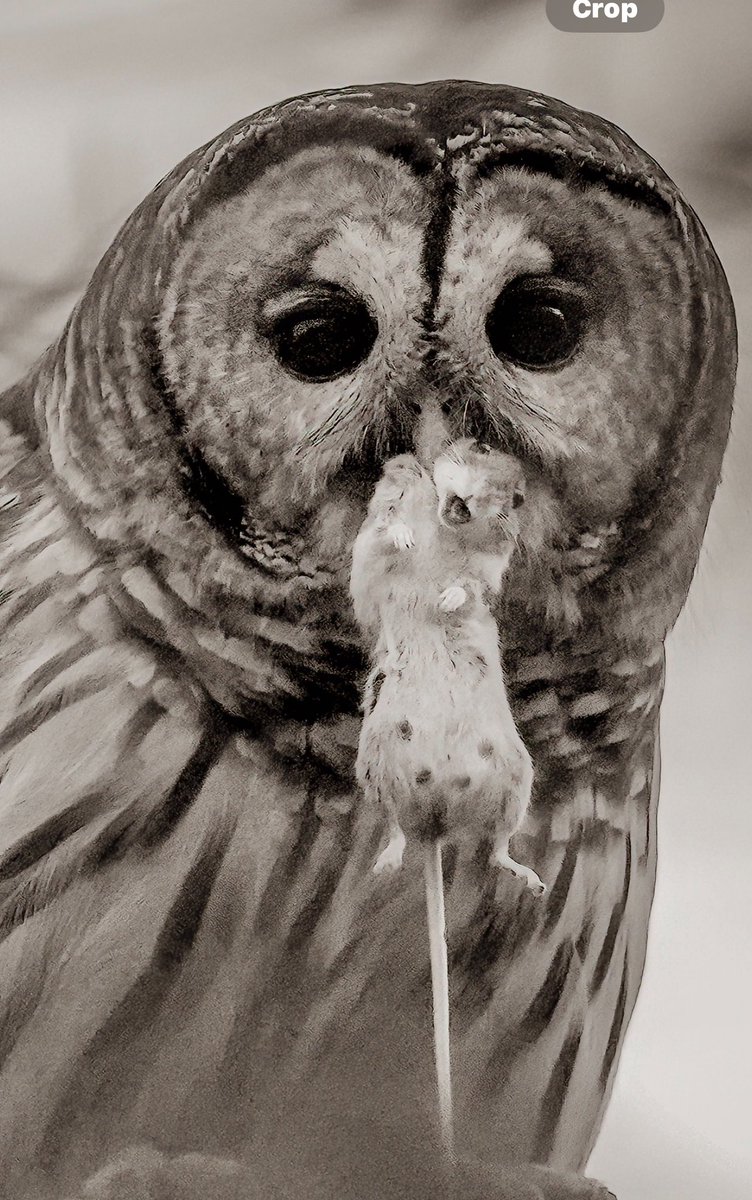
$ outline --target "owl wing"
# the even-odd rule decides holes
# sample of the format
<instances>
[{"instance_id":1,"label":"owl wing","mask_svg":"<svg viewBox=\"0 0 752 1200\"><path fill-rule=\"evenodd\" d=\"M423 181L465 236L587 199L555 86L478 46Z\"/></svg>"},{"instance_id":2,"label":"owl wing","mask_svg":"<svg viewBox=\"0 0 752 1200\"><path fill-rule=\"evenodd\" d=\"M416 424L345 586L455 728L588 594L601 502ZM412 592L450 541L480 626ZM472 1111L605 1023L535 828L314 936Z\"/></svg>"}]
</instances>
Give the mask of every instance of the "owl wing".
<instances>
[{"instance_id":1,"label":"owl wing","mask_svg":"<svg viewBox=\"0 0 752 1200\"><path fill-rule=\"evenodd\" d=\"M135 1141L166 1107L174 1121L203 1067L211 1076L232 1023L229 1011L217 1012L223 989L208 986L232 944L229 997L238 1008L245 993L263 992L306 914L332 886L343 857L329 828L353 803L336 774L353 751L326 732L276 720L265 750L237 732L234 724L154 646L127 628L106 586L107 564L68 522L38 453L6 427L2 444L0 525L2 676L0 695L0 969L3 997L0 1028L1 1094L0 1143L14 1148L10 1171L26 1184L29 1172L63 1160L74 1178L92 1172L108 1152L117 1126L112 1112L130 1108ZM149 1026L180 986L196 999L204 997L181 1036L173 1013L155 1044ZM274 933L267 955L250 953L247 930L273 921ZM187 966L200 936L199 980ZM315 796L305 756L318 761ZM87 1136L74 1138L80 1121Z\"/></svg>"},{"instance_id":2,"label":"owl wing","mask_svg":"<svg viewBox=\"0 0 752 1200\"><path fill-rule=\"evenodd\" d=\"M71 1061L145 970L188 876L230 832L226 802L219 805L210 826L172 836L189 801L216 756L221 737L190 691L161 671L153 647L128 635L103 586L106 569L82 536L72 534L57 498L45 480L41 458L21 436L4 427L0 463L0 532L2 683L0 690L0 969L4 999L0 1040L5 1095L15 1099L0 1109L3 1143L39 1152ZM123 874L122 861L136 856L140 866ZM45 1080L37 1078L41 1046Z\"/></svg>"}]
</instances>

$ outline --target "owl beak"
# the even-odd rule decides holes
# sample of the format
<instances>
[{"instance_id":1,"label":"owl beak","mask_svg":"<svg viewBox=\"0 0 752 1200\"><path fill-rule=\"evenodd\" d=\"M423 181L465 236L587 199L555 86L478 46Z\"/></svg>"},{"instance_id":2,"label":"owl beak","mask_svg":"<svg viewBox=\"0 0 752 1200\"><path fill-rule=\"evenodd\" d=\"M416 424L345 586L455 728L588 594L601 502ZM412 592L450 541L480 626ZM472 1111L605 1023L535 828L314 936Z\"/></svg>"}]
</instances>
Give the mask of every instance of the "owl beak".
<instances>
[{"instance_id":1,"label":"owl beak","mask_svg":"<svg viewBox=\"0 0 752 1200\"><path fill-rule=\"evenodd\" d=\"M419 411L413 432L414 454L423 467L430 470L435 460L451 442L451 435L440 409L439 402L432 396L420 402Z\"/></svg>"}]
</instances>

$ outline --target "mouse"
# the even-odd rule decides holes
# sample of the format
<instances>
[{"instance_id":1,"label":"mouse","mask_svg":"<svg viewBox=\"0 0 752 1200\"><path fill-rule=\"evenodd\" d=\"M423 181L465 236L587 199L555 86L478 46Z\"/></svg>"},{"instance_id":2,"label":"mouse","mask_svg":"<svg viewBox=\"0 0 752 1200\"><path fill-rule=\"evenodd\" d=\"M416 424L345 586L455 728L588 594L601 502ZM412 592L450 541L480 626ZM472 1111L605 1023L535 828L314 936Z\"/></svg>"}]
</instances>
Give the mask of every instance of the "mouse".
<instances>
[{"instance_id":1,"label":"mouse","mask_svg":"<svg viewBox=\"0 0 752 1200\"><path fill-rule=\"evenodd\" d=\"M533 765L514 722L504 680L497 623L491 609L518 543L525 495L525 473L517 457L465 437L445 446L428 469L409 453L387 461L353 548L350 590L355 616L368 644L372 663L363 694L363 716L356 761L356 777L366 799L384 809L390 837L373 868L378 873L400 868L408 838L427 843L491 835L493 861L539 895L546 890L536 871L512 858L508 844L524 819L531 798Z\"/></svg>"}]
</instances>

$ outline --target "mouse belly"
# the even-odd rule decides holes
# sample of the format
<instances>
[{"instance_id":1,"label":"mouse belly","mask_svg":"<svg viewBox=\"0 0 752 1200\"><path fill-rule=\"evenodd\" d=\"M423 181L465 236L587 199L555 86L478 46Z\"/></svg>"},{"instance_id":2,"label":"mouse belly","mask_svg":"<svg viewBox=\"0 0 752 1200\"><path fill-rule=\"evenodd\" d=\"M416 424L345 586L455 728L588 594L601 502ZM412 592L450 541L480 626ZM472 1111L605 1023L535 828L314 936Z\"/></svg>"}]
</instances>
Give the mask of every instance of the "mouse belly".
<instances>
[{"instance_id":1,"label":"mouse belly","mask_svg":"<svg viewBox=\"0 0 752 1200\"><path fill-rule=\"evenodd\" d=\"M530 758L515 727L499 670L491 677L459 664L450 673L421 665L422 669L385 672L372 707L363 720L356 771L367 798L395 809L407 837L431 838L475 827L479 833L503 826L513 833L523 818L533 777Z\"/></svg>"}]
</instances>

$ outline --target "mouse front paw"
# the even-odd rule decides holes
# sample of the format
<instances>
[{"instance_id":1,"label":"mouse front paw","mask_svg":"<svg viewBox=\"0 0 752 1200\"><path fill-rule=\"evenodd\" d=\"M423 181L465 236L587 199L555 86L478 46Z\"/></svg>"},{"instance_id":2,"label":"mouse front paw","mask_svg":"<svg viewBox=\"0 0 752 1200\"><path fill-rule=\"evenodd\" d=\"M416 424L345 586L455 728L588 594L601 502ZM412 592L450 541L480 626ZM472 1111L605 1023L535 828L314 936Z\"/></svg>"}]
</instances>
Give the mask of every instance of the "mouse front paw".
<instances>
[{"instance_id":1,"label":"mouse front paw","mask_svg":"<svg viewBox=\"0 0 752 1200\"><path fill-rule=\"evenodd\" d=\"M442 593L439 599L439 607L442 612L452 612L457 610L464 605L468 597L467 591L461 585L454 585L445 589Z\"/></svg>"},{"instance_id":2,"label":"mouse front paw","mask_svg":"<svg viewBox=\"0 0 752 1200\"><path fill-rule=\"evenodd\" d=\"M387 533L394 547L399 550L403 550L412 549L415 544L414 535L412 530L405 522L399 521L389 525L387 529Z\"/></svg>"}]
</instances>

